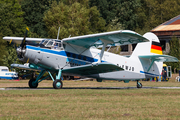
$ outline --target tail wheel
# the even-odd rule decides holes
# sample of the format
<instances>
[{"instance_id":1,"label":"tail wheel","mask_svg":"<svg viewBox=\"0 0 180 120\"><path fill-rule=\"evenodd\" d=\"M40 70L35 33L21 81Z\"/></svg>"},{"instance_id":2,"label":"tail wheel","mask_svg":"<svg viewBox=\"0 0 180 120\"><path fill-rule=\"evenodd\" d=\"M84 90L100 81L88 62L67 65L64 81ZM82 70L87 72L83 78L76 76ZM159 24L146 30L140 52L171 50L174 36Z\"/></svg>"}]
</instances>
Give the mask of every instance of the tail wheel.
<instances>
[{"instance_id":1,"label":"tail wheel","mask_svg":"<svg viewBox=\"0 0 180 120\"><path fill-rule=\"evenodd\" d=\"M142 88L142 84L138 82L137 84L137 88Z\"/></svg>"},{"instance_id":2,"label":"tail wheel","mask_svg":"<svg viewBox=\"0 0 180 120\"><path fill-rule=\"evenodd\" d=\"M53 88L56 89L61 89L63 86L63 84L61 80L55 80L53 83Z\"/></svg>"},{"instance_id":3,"label":"tail wheel","mask_svg":"<svg viewBox=\"0 0 180 120\"><path fill-rule=\"evenodd\" d=\"M28 82L30 88L37 88L38 84L36 81L37 80L33 78L29 80L29 84Z\"/></svg>"}]
</instances>

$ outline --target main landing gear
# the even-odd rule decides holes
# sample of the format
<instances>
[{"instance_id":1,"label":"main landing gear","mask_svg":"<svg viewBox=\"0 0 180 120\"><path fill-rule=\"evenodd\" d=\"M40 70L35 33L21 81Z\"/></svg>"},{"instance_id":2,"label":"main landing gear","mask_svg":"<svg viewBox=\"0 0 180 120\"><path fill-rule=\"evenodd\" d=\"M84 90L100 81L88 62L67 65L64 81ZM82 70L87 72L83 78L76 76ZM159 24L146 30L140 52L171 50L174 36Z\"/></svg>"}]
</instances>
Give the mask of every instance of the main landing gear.
<instances>
[{"instance_id":1,"label":"main landing gear","mask_svg":"<svg viewBox=\"0 0 180 120\"><path fill-rule=\"evenodd\" d=\"M58 72L56 75L56 79L55 81L52 75L48 70L47 72L50 74L44 78L42 78L42 77L46 71L45 70L42 70L36 79L34 78L30 79L29 82L29 87L32 88L37 88L38 87L38 83L44 80L50 76L53 81L53 88L56 89L60 89L64 86L63 85L61 78L61 75L62 71L60 68Z\"/></svg>"},{"instance_id":2,"label":"main landing gear","mask_svg":"<svg viewBox=\"0 0 180 120\"><path fill-rule=\"evenodd\" d=\"M137 88L142 88L142 84L137 80Z\"/></svg>"}]
</instances>

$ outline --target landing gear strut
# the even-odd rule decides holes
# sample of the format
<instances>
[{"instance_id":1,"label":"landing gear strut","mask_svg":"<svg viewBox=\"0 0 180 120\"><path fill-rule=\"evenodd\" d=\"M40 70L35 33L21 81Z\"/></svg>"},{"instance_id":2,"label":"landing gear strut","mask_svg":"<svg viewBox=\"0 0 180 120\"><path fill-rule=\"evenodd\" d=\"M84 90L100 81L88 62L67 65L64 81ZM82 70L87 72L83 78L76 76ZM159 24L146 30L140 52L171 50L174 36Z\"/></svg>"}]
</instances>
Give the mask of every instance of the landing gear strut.
<instances>
[{"instance_id":1,"label":"landing gear strut","mask_svg":"<svg viewBox=\"0 0 180 120\"><path fill-rule=\"evenodd\" d=\"M137 88L142 88L142 84L138 81L137 82Z\"/></svg>"},{"instance_id":2,"label":"landing gear strut","mask_svg":"<svg viewBox=\"0 0 180 120\"><path fill-rule=\"evenodd\" d=\"M56 89L61 89L63 85L61 78L61 75L62 71L60 68L56 76L56 80L54 80L54 79L50 72L48 70L47 72L50 74L44 78L42 78L42 77L46 71L45 70L42 70L36 79L35 78L31 78L29 81L29 87L32 88L37 88L39 82L43 81L44 80L50 76L52 78L53 82L53 88Z\"/></svg>"},{"instance_id":3,"label":"landing gear strut","mask_svg":"<svg viewBox=\"0 0 180 120\"><path fill-rule=\"evenodd\" d=\"M62 70L60 68L58 72L56 75L56 80L53 80L53 88L56 89L61 89L63 86L62 79L61 81L61 76Z\"/></svg>"}]
</instances>

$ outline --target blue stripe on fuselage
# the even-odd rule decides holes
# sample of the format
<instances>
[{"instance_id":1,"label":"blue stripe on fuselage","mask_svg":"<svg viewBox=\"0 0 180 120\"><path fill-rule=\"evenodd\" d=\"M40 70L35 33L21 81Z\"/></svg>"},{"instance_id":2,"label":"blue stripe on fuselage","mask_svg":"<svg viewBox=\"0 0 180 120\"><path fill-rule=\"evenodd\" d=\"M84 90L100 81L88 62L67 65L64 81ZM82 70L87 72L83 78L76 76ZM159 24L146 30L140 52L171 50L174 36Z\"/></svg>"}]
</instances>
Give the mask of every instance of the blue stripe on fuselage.
<instances>
[{"instance_id":1,"label":"blue stripe on fuselage","mask_svg":"<svg viewBox=\"0 0 180 120\"><path fill-rule=\"evenodd\" d=\"M33 50L40 51L48 53L62 56L67 57L73 59L78 59L78 57L79 55L74 53L63 51L56 51L51 49L36 47L27 45L26 48L29 49ZM86 60L83 59L84 55L80 55L81 57L82 58L78 60L82 60L88 62L96 62L99 60L91 57L84 56L86 57ZM73 54L77 57L73 57L73 55L69 56L67 56L67 53ZM103 60L102 62L104 62Z\"/></svg>"},{"instance_id":2,"label":"blue stripe on fuselage","mask_svg":"<svg viewBox=\"0 0 180 120\"><path fill-rule=\"evenodd\" d=\"M160 76L155 74L154 74L142 71L139 72L142 73L153 76Z\"/></svg>"}]
</instances>

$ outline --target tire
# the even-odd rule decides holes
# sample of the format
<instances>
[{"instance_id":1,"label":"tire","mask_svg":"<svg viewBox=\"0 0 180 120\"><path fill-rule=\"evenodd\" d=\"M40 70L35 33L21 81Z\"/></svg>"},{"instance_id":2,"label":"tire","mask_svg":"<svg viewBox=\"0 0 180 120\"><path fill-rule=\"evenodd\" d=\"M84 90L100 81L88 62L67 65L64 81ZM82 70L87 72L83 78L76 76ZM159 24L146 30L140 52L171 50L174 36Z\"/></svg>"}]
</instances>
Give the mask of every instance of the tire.
<instances>
[{"instance_id":1,"label":"tire","mask_svg":"<svg viewBox=\"0 0 180 120\"><path fill-rule=\"evenodd\" d=\"M61 80L55 80L53 83L53 88L56 89L61 89L63 86L63 84Z\"/></svg>"},{"instance_id":2,"label":"tire","mask_svg":"<svg viewBox=\"0 0 180 120\"><path fill-rule=\"evenodd\" d=\"M137 88L142 88L142 84L141 83L137 83Z\"/></svg>"},{"instance_id":3,"label":"tire","mask_svg":"<svg viewBox=\"0 0 180 120\"><path fill-rule=\"evenodd\" d=\"M34 82L37 80L33 78L29 80L29 84L28 82L30 88L37 88L38 84L39 83Z\"/></svg>"}]
</instances>

